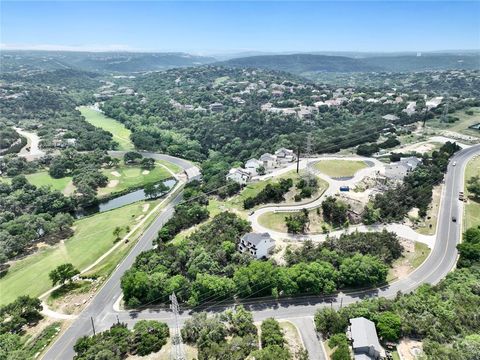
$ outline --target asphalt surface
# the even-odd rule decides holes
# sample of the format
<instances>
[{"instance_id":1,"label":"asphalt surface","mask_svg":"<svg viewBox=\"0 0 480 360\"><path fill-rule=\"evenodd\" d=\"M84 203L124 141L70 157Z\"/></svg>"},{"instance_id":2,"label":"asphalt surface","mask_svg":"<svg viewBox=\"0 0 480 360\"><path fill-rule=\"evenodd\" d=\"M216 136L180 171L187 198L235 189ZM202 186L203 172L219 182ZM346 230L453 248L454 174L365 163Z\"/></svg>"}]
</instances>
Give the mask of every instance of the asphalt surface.
<instances>
[{"instance_id":1,"label":"asphalt surface","mask_svg":"<svg viewBox=\"0 0 480 360\"><path fill-rule=\"evenodd\" d=\"M252 311L256 322L271 317L282 319L290 319L296 322L302 322L301 318L312 318L316 309L322 306L331 306L337 308L370 297L384 296L392 299L399 291L406 293L425 283L436 284L448 274L455 266L457 258L456 244L460 241L463 207L458 199L458 191L463 191L465 165L472 156L480 153L480 144L460 151L451 159L445 178L445 186L438 220L437 235L435 245L426 261L406 278L394 282L378 289L341 293L326 297L302 297L278 300L264 299L246 300L242 301L246 308ZM118 267L86 308L45 354L44 359L72 359L74 355L73 346L79 337L92 334L92 317L97 332L109 328L117 319L130 325L141 319L161 320L172 326L174 318L170 312L159 308L151 308L141 311L116 311L113 305L121 295L120 280L124 272L130 268L138 254L152 247L152 241L161 227L173 213L173 206L181 200L180 193L164 210L143 235L131 252ZM323 351L321 353L310 319L309 326L300 326L302 337L311 359L324 359ZM218 312L234 305L217 303L204 308L196 309L212 312ZM182 322L190 316L191 311L184 311L179 318ZM456 216L457 222L452 222L452 216Z\"/></svg>"}]
</instances>

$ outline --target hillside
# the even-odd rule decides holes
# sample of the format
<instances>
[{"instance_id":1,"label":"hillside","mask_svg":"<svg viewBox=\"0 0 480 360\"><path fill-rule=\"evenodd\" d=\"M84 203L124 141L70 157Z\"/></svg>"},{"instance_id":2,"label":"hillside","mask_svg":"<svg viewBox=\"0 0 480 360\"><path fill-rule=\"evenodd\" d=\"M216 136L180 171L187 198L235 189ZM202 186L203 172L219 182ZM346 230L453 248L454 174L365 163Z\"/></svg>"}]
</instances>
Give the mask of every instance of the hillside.
<instances>
[{"instance_id":1,"label":"hillside","mask_svg":"<svg viewBox=\"0 0 480 360\"><path fill-rule=\"evenodd\" d=\"M263 68L284 71L299 74L306 72L360 72L379 71L380 69L366 63L362 60L339 56L314 55L310 54L294 54L290 55L271 55L255 56L231 59L220 64L233 67L252 68Z\"/></svg>"},{"instance_id":2,"label":"hillside","mask_svg":"<svg viewBox=\"0 0 480 360\"><path fill-rule=\"evenodd\" d=\"M57 51L1 51L2 72L9 72L31 70L44 70L73 69L98 72L139 72L163 70L176 67L186 67L206 64L216 61L211 57L198 56L185 53L140 53L118 52L79 52Z\"/></svg>"},{"instance_id":3,"label":"hillside","mask_svg":"<svg viewBox=\"0 0 480 360\"><path fill-rule=\"evenodd\" d=\"M336 56L305 54L251 56L250 57L236 58L221 62L221 64L234 67L249 68L263 68L284 71L299 74L321 72L337 72L341 73L360 72L406 72L440 70L463 69L480 69L480 56L478 53L458 54L443 54L429 53L421 56L416 56L416 54L406 55L390 55L356 58L344 56Z\"/></svg>"}]
</instances>

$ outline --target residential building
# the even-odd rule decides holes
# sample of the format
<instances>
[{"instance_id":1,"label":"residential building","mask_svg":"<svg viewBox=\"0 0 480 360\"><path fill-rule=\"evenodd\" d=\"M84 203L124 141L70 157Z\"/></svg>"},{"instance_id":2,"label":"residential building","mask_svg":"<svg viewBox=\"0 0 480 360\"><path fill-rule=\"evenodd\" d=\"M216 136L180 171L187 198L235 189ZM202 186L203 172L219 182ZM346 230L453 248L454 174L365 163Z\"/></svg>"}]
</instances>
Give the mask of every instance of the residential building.
<instances>
[{"instance_id":1,"label":"residential building","mask_svg":"<svg viewBox=\"0 0 480 360\"><path fill-rule=\"evenodd\" d=\"M257 175L257 172L258 168L263 166L263 163L257 159L253 158L251 159L249 159L245 164L245 170L249 172L252 176Z\"/></svg>"},{"instance_id":2,"label":"residential building","mask_svg":"<svg viewBox=\"0 0 480 360\"><path fill-rule=\"evenodd\" d=\"M223 108L223 104L219 103L213 103L209 105L210 111L215 112L219 112L223 111L224 107Z\"/></svg>"},{"instance_id":3,"label":"residential building","mask_svg":"<svg viewBox=\"0 0 480 360\"><path fill-rule=\"evenodd\" d=\"M395 121L399 119L396 115L392 114L388 114L381 117L385 120L390 121Z\"/></svg>"},{"instance_id":4,"label":"residential building","mask_svg":"<svg viewBox=\"0 0 480 360\"><path fill-rule=\"evenodd\" d=\"M385 177L392 180L402 180L407 174L415 169L421 161L418 157L409 157L407 158L401 158L400 162L395 162L385 166Z\"/></svg>"},{"instance_id":5,"label":"residential building","mask_svg":"<svg viewBox=\"0 0 480 360\"><path fill-rule=\"evenodd\" d=\"M275 153L276 158L277 156L277 161L280 162L292 162L296 160L297 158L293 150L292 150L285 148L279 148Z\"/></svg>"},{"instance_id":6,"label":"residential building","mask_svg":"<svg viewBox=\"0 0 480 360\"><path fill-rule=\"evenodd\" d=\"M231 180L236 182L242 185L245 185L251 178L251 174L247 171L243 169L239 168L231 168L229 172L226 177L227 180Z\"/></svg>"},{"instance_id":7,"label":"residential building","mask_svg":"<svg viewBox=\"0 0 480 360\"><path fill-rule=\"evenodd\" d=\"M266 153L262 155L261 156L259 160L260 160L265 168L266 169L271 169L277 167L278 163L277 158L276 156L268 153Z\"/></svg>"},{"instance_id":8,"label":"residential building","mask_svg":"<svg viewBox=\"0 0 480 360\"><path fill-rule=\"evenodd\" d=\"M267 258L269 256L269 252L274 248L275 242L268 233L246 233L241 239L238 245L238 250L242 253L249 253L257 259Z\"/></svg>"},{"instance_id":9,"label":"residential building","mask_svg":"<svg viewBox=\"0 0 480 360\"><path fill-rule=\"evenodd\" d=\"M381 346L379 342L375 326L373 322L363 317L350 319L350 324L348 332L348 336L351 341L355 360L377 360L385 357L385 351Z\"/></svg>"}]
</instances>

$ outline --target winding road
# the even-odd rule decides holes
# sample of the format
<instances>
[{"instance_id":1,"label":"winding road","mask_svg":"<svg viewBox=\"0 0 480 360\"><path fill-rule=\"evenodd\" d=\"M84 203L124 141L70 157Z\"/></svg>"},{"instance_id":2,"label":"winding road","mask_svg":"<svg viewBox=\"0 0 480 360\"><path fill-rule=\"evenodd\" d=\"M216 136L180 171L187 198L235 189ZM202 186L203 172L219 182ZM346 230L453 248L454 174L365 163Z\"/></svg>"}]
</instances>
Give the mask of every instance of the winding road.
<instances>
[{"instance_id":1,"label":"winding road","mask_svg":"<svg viewBox=\"0 0 480 360\"><path fill-rule=\"evenodd\" d=\"M442 197L436 236L431 253L422 265L406 277L378 289L361 290L347 293L339 293L324 297L319 296L288 298L278 300L266 299L256 299L243 302L246 308L252 311L256 322L271 317L282 319L288 319L299 325L302 337L311 359L323 359L324 355L313 331L312 315L319 306L330 306L337 307L355 302L365 298L380 296L392 298L400 291L406 293L425 283L435 284L445 277L455 266L457 258L456 244L460 241L462 230L463 203L458 201L458 192L464 189L464 170L469 159L480 152L480 144L460 151L452 157L445 178L444 192ZM44 355L43 359L72 359L74 355L73 346L79 337L92 334L92 318L97 332L109 328L117 319L130 325L141 319L161 320L173 326L173 316L170 312L160 308L151 308L140 311L117 310L115 305L121 295L120 280L124 272L131 267L137 254L152 247L152 241L161 227L172 215L174 205L181 201L181 192L172 201L160 214L151 226L147 229L133 249L121 263L85 309ZM202 309L211 312L219 312L233 305L217 303ZM199 169L192 169L192 164L179 159L176 163L188 173L195 174ZM190 311L184 311L179 318L182 322L190 316ZM452 222L452 216L457 216L457 222Z\"/></svg>"}]
</instances>

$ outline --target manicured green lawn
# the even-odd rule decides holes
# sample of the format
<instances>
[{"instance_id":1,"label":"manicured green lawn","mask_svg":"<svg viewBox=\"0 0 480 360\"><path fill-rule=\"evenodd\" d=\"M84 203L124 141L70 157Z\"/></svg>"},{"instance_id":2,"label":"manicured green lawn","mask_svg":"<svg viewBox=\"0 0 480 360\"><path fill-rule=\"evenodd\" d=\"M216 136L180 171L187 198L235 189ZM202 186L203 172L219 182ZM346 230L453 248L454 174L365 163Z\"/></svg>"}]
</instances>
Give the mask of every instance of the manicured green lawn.
<instances>
[{"instance_id":1,"label":"manicured green lawn","mask_svg":"<svg viewBox=\"0 0 480 360\"><path fill-rule=\"evenodd\" d=\"M121 123L113 119L108 117L101 113L88 107L82 106L78 108L79 110L88 122L95 126L103 129L113 134L113 138L119 145L117 150L130 150L135 149L130 139L131 131L128 129Z\"/></svg>"},{"instance_id":2,"label":"manicured green lawn","mask_svg":"<svg viewBox=\"0 0 480 360\"><path fill-rule=\"evenodd\" d=\"M43 185L51 186L51 188L62 192L68 184L72 179L71 177L66 177L58 179L53 178L49 175L47 171L42 171L35 173L26 175L26 177L30 183L36 186L45 186Z\"/></svg>"},{"instance_id":3,"label":"manicured green lawn","mask_svg":"<svg viewBox=\"0 0 480 360\"><path fill-rule=\"evenodd\" d=\"M480 202L473 200L469 195L465 185L465 196L468 198L468 202L465 207L465 214L464 225L465 229L474 226L480 225ZM477 158L471 160L467 165L465 172L465 180L468 181L471 177L476 176L480 176L480 156L475 157Z\"/></svg>"},{"instance_id":4,"label":"manicured green lawn","mask_svg":"<svg viewBox=\"0 0 480 360\"><path fill-rule=\"evenodd\" d=\"M102 171L108 178L111 183L106 187L98 189L98 194L103 195L124 190L132 187L136 187L144 184L159 181L171 177L171 174L163 167L157 164L155 168L147 172L142 169L138 166L130 166L122 164L117 167L109 169L103 169ZM119 174L121 176L115 176Z\"/></svg>"},{"instance_id":5,"label":"manicured green lawn","mask_svg":"<svg viewBox=\"0 0 480 360\"><path fill-rule=\"evenodd\" d=\"M47 274L57 266L64 263L71 263L79 269L86 268L114 245L114 239L113 230L117 227L134 226L139 215L145 214L142 209L145 202L139 202L124 207L79 220L75 222L75 232L72 237L54 246L45 248L13 264L4 278L0 279L0 304L5 304L12 301L20 295L38 296L52 287Z\"/></svg>"},{"instance_id":6,"label":"manicured green lawn","mask_svg":"<svg viewBox=\"0 0 480 360\"><path fill-rule=\"evenodd\" d=\"M435 128L448 130L472 136L480 137L480 131L468 128L471 126L480 123L480 107L474 107L469 109L457 111L449 115L454 117L458 117L460 119L453 123L441 123L441 116L437 116L437 117L427 122L427 126L430 126ZM474 112L473 115L469 115L464 112L467 110L471 110Z\"/></svg>"},{"instance_id":7,"label":"manicured green lawn","mask_svg":"<svg viewBox=\"0 0 480 360\"><path fill-rule=\"evenodd\" d=\"M181 167L173 163L163 160L156 160L156 163L163 165L169 169L171 171L176 174L180 173L184 170Z\"/></svg>"},{"instance_id":8,"label":"manicured green lawn","mask_svg":"<svg viewBox=\"0 0 480 360\"><path fill-rule=\"evenodd\" d=\"M322 160L317 162L313 165L316 169L328 176L333 178L346 177L352 177L358 171L362 169L367 167L367 165L364 161L342 160Z\"/></svg>"}]
</instances>

